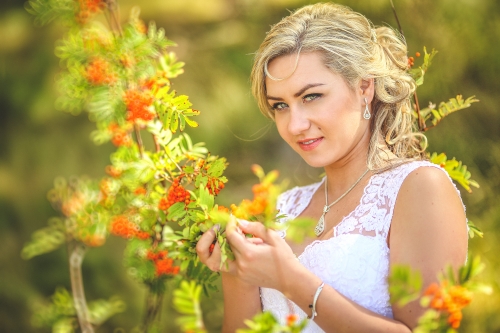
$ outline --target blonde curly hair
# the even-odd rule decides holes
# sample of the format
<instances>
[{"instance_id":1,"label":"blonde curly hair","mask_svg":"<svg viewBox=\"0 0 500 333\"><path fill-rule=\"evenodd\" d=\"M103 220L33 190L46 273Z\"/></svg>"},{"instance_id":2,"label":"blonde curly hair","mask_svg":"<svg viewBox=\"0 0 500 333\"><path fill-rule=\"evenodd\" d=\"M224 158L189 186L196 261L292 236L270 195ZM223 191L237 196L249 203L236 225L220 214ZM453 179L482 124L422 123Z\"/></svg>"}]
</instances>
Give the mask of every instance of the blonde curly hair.
<instances>
[{"instance_id":1,"label":"blonde curly hair","mask_svg":"<svg viewBox=\"0 0 500 333\"><path fill-rule=\"evenodd\" d=\"M267 101L265 81L266 76L274 79L267 71L268 62L280 56L310 52L321 52L325 65L335 73L341 75L352 89L363 79L374 79L374 98L371 104L372 108L371 128L372 132L368 155L368 167L374 171L387 166L388 158L383 152L386 148L380 146L382 137L390 151L397 156L400 162L423 158L425 135L415 132L410 99L416 88L415 82L408 72L407 47L403 37L389 27L375 27L365 16L341 5L330 3L319 3L306 6L292 13L271 28L255 55L254 63L251 74L252 90L262 114L274 119L274 112Z\"/></svg>"}]
</instances>

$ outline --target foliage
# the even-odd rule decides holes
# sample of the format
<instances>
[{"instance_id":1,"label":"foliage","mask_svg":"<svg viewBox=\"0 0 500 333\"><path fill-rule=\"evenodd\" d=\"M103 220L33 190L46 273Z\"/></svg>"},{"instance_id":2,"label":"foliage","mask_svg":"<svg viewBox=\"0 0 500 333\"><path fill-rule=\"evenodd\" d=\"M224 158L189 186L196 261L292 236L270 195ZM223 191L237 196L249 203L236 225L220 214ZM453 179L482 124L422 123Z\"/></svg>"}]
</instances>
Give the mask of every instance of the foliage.
<instances>
[{"instance_id":1,"label":"foliage","mask_svg":"<svg viewBox=\"0 0 500 333\"><path fill-rule=\"evenodd\" d=\"M77 320L75 307L73 305L73 300L69 292L63 288L57 288L55 292L51 297L50 302L43 302L33 305L37 309L33 316L32 321L33 325L40 328L53 328L54 332L68 333L75 332L76 324ZM96 325L100 325L110 317L125 310L125 304L119 299L114 297L108 300L97 300L89 303L89 309L90 321Z\"/></svg>"},{"instance_id":2,"label":"foliage","mask_svg":"<svg viewBox=\"0 0 500 333\"><path fill-rule=\"evenodd\" d=\"M428 107L420 110L420 114L423 118L424 122L430 121L433 126L426 126L425 130L435 127L443 118L457 111L470 107L472 103L478 102L475 96L471 96L464 100L462 95L457 95L456 98L450 98L448 102L441 102L436 110L436 104L430 103Z\"/></svg>"},{"instance_id":3,"label":"foliage","mask_svg":"<svg viewBox=\"0 0 500 333\"><path fill-rule=\"evenodd\" d=\"M193 332L202 333L206 332L203 321L200 305L200 300L201 287L193 281L188 282L184 280L180 283L180 287L174 290L174 298L173 303L175 308L182 316L177 319L177 323L184 332Z\"/></svg>"},{"instance_id":4,"label":"foliage","mask_svg":"<svg viewBox=\"0 0 500 333\"><path fill-rule=\"evenodd\" d=\"M435 49L432 49L431 53L428 53L426 47L423 48L424 53L423 62L418 68L414 68L409 70L409 74L412 76L415 81L416 85L419 86L423 84L424 82L424 77L427 71L430 66L433 59L437 52ZM410 64L413 64L412 57L410 57Z\"/></svg>"},{"instance_id":5,"label":"foliage","mask_svg":"<svg viewBox=\"0 0 500 333\"><path fill-rule=\"evenodd\" d=\"M237 333L286 333L284 332L296 333L300 332L305 328L307 324L307 320L305 319L299 322L298 321L298 316L295 314L288 314L285 325L280 324L274 316L269 312L264 312L257 315L251 320L246 320L245 323L249 328L247 329L241 329L237 330Z\"/></svg>"},{"instance_id":6,"label":"foliage","mask_svg":"<svg viewBox=\"0 0 500 333\"><path fill-rule=\"evenodd\" d=\"M228 164L225 158L211 155L201 142L195 144L184 130L200 126L193 118L201 113L193 108L188 97L172 90L170 80L183 73L183 64L167 48L175 44L165 36L165 31L152 23L147 26L139 18L139 9L133 9L128 23L123 26L119 23L115 1L101 0L31 0L26 9L35 16L36 24L46 24L59 18L71 28L57 46L56 53L65 69L57 79L61 94L56 103L58 107L75 115L85 111L96 126L90 137L97 144L112 143L116 148L105 171L109 175L97 181L78 176L68 180L58 178L48 196L54 207L61 212L61 216L51 219L48 226L34 233L33 240L24 247L22 254L26 259L54 250L64 244L76 244L84 249L103 246L110 234L127 239L124 261L132 277L148 288L146 314L142 329L147 332L158 331L158 314L166 289L175 281L181 280L179 289L174 292L174 306L183 315L178 322L182 329L201 332L205 330L199 305L200 292L214 289L218 276L200 264L194 248L203 233L213 227L216 232L217 240L221 246L223 263L234 258L225 237L225 227L232 217L262 222L267 228L280 229L287 228L287 236L299 242L305 237L304 229L312 231L313 221L304 219L279 223L282 218L275 209L278 195L286 186L285 182L275 185L278 175L277 170L266 174L258 165L251 168L261 182L252 188L255 197L229 209L216 204L216 198L227 182L224 172ZM81 325L99 325L113 314L123 309L118 301L100 301L88 305L89 319L84 316L68 291L57 290L52 305L40 310L38 322L64 332L73 332L77 317ZM474 96L463 100L460 95L446 102L420 110L417 101L414 114L422 131L436 126L443 118L476 102ZM294 313L287 318L287 325L282 325L268 312L246 322L250 329L241 332L298 332L307 325L305 321L298 323ZM462 163L434 153L430 160L443 166L453 179L470 191L470 186L478 186ZM425 75L436 52L427 53L425 47L423 65L409 71L419 85L423 84ZM411 289L399 288L395 295L407 302L415 297L415 287ZM400 270L396 279L414 282L419 278ZM84 292L77 280L82 278L72 276L73 291ZM91 19L101 13L107 21L109 28ZM459 273L469 276L476 272L477 267ZM143 134L151 138L150 148L142 138ZM471 224L471 230L480 236L480 231Z\"/></svg>"},{"instance_id":7,"label":"foliage","mask_svg":"<svg viewBox=\"0 0 500 333\"><path fill-rule=\"evenodd\" d=\"M430 157L430 161L440 166L445 169L452 179L454 180L467 190L470 194L471 191L472 193L471 186L479 188L479 184L474 180L470 179L471 175L466 166L461 163L463 162L458 161L454 158L450 160L446 158L448 157L443 153L438 154L433 152Z\"/></svg>"},{"instance_id":8,"label":"foliage","mask_svg":"<svg viewBox=\"0 0 500 333\"><path fill-rule=\"evenodd\" d=\"M450 333L455 332L459 327L463 317L462 313L462 309L471 303L474 292L482 292L487 294L491 294L491 287L475 281L476 276L484 269L484 264L482 264L479 257L469 259L465 265L460 267L457 272L450 265L445 272L439 275L439 283L433 283L427 287L423 294L421 293L422 283L422 277L420 272L416 271L412 271L410 267L402 265L395 265L392 269L389 280L390 286L391 300L400 306L404 305L419 298L421 306L428 309L419 319L418 326L412 332L423 333Z\"/></svg>"},{"instance_id":9,"label":"foliage","mask_svg":"<svg viewBox=\"0 0 500 333\"><path fill-rule=\"evenodd\" d=\"M153 22L147 27L139 18L139 11L134 8L128 23L122 27L118 21L117 8L109 1L94 0L90 1L60 0L52 1L32 0L27 9L36 16L36 23L45 24L59 17L72 27L55 49L65 69L58 79L61 95L57 102L59 107L74 114L86 110L97 129L90 135L96 144L111 142L117 149L111 156L111 163L105 170L108 175L99 181L77 176L69 180L58 178L48 196L54 207L61 212L61 217L52 219L49 226L35 233L33 239L23 250L23 257L28 258L51 251L68 242L76 242L88 248L102 246L110 234L128 239L123 261L135 279L149 287L148 302L143 329L154 330L167 282L178 274L198 282L207 290L206 283L211 287L216 275L179 254L178 248L192 236L201 235L200 231L214 206L214 199L227 181L223 174L227 164L224 158L210 155L202 143L193 143L188 134L182 132L188 127L196 128L199 124L191 118L201 114L192 108L188 97L172 91L170 80L183 73L183 64L166 48L175 44L166 38L164 29L157 29ZM175 224L188 229L183 238L173 239ZM110 29L91 19L101 12L108 20ZM73 288L83 293L83 286L78 283L80 271L77 265ZM152 137L153 147L147 147L142 140L144 133ZM80 322L86 319L84 313L78 315Z\"/></svg>"}]
</instances>

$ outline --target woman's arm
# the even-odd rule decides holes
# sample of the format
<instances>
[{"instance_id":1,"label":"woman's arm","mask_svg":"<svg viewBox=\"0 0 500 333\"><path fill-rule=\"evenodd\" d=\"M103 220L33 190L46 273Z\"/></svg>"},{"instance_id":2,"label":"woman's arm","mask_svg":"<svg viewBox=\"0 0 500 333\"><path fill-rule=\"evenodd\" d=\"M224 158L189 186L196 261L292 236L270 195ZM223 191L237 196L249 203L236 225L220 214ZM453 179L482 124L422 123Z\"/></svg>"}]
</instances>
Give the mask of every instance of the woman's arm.
<instances>
[{"instance_id":1,"label":"woman's arm","mask_svg":"<svg viewBox=\"0 0 500 333\"><path fill-rule=\"evenodd\" d=\"M244 320L253 318L257 313L261 312L260 292L258 287L246 283L237 277L228 273L222 273L222 283L224 306L223 333L234 333L237 329L246 327L244 323Z\"/></svg>"},{"instance_id":2,"label":"woman's arm","mask_svg":"<svg viewBox=\"0 0 500 333\"><path fill-rule=\"evenodd\" d=\"M245 327L243 320L250 319L261 311L260 292L258 287L244 282L240 279L229 272L233 271L234 264L229 262L227 272L222 272L222 285L224 304L224 315L222 332L233 333L236 329ZM209 267L212 271L219 271L221 260L221 253L219 243L215 245L212 252L210 252L210 246L215 240L216 236L214 230L209 230L201 237L197 245L196 249L201 262ZM227 269L223 267L223 270Z\"/></svg>"},{"instance_id":3,"label":"woman's arm","mask_svg":"<svg viewBox=\"0 0 500 333\"><path fill-rule=\"evenodd\" d=\"M240 227L245 233L250 233L262 239L263 244L254 245L238 232L231 231L231 226L227 228L227 236L236 257L235 263L235 274L247 283L279 290L288 298L300 307L309 317L311 313L309 306L313 301L314 295L321 282L320 278L316 276L300 264L287 244L278 234L271 230L266 230L262 224L243 221L239 221ZM388 332L398 332L411 333L410 329L402 323L382 316L368 310L348 299L326 284L316 303L317 315L314 320L325 332Z\"/></svg>"},{"instance_id":4,"label":"woman's arm","mask_svg":"<svg viewBox=\"0 0 500 333\"><path fill-rule=\"evenodd\" d=\"M445 269L448 264L456 268L464 264L466 259L468 239L465 212L461 201L456 190L444 172L434 167L421 167L410 173L403 183L397 199L392 222L389 241L390 247L390 264L405 264L422 272L424 287L437 280L437 275ZM418 317L425 311L416 300L403 308L393 306L394 318L404 322L411 327L416 326Z\"/></svg>"},{"instance_id":5,"label":"woman's arm","mask_svg":"<svg viewBox=\"0 0 500 333\"><path fill-rule=\"evenodd\" d=\"M467 234L463 207L454 187L441 170L426 167L418 169L410 174L404 182L397 199L390 235L391 264L407 264L423 273L425 285L435 280L438 273L451 263L456 266L464 263L467 249ZM321 280L298 262L289 247L275 232L265 229L262 224L242 221L239 226L245 233L250 233L262 239L264 243L256 245L228 226L227 236L236 257L234 273L247 283L276 289L280 291L309 315L311 314L310 305ZM410 327L414 327L423 310L416 302L403 308L393 307L394 320L374 313L349 300L331 287L325 286L316 303L317 315L315 322L326 332L410 332Z\"/></svg>"}]
</instances>

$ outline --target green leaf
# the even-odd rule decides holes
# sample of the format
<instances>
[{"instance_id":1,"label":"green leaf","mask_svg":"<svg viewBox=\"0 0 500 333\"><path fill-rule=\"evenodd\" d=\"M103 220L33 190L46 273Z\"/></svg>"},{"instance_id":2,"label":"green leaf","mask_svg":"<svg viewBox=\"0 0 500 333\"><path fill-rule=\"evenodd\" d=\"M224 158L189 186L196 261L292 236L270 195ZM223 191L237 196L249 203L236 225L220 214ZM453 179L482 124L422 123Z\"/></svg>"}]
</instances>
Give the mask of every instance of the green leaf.
<instances>
[{"instance_id":1,"label":"green leaf","mask_svg":"<svg viewBox=\"0 0 500 333\"><path fill-rule=\"evenodd\" d=\"M470 238L472 238L476 235L480 237L481 238L483 238L484 234L480 229L476 227L474 223L472 221L468 220L467 223L469 229L468 234Z\"/></svg>"},{"instance_id":2,"label":"green leaf","mask_svg":"<svg viewBox=\"0 0 500 333\"><path fill-rule=\"evenodd\" d=\"M207 188L203 187L205 186L200 186L199 190L199 194L197 199L197 203L204 212L208 215L212 210L214 206L214 196L209 193Z\"/></svg>"},{"instance_id":3,"label":"green leaf","mask_svg":"<svg viewBox=\"0 0 500 333\"><path fill-rule=\"evenodd\" d=\"M195 128L199 126L199 124L195 121L190 119L186 116L183 117L183 118L186 123L191 127Z\"/></svg>"},{"instance_id":4,"label":"green leaf","mask_svg":"<svg viewBox=\"0 0 500 333\"><path fill-rule=\"evenodd\" d=\"M423 62L422 65L417 68L411 69L409 72L410 74L414 79L418 87L424 83L424 76L430 66L433 59L437 52L439 52L434 49L432 49L431 53L428 53L426 48L425 46L423 50L424 52Z\"/></svg>"},{"instance_id":5,"label":"green leaf","mask_svg":"<svg viewBox=\"0 0 500 333\"><path fill-rule=\"evenodd\" d=\"M315 236L314 232L314 228L317 221L310 218L296 218L286 223L286 239L290 240L296 243L301 243L307 237L313 237Z\"/></svg>"},{"instance_id":6,"label":"green leaf","mask_svg":"<svg viewBox=\"0 0 500 333\"><path fill-rule=\"evenodd\" d=\"M171 133L176 133L177 130L179 125L179 118L176 114L175 116L174 114L173 121L171 122L170 129L173 132Z\"/></svg>"},{"instance_id":7,"label":"green leaf","mask_svg":"<svg viewBox=\"0 0 500 333\"><path fill-rule=\"evenodd\" d=\"M175 289L173 293L173 303L175 310L182 315L176 319L176 322L184 332L189 330L197 332L206 332L205 326L203 322L202 314L199 300L201 291L202 288L193 281L182 280L179 288Z\"/></svg>"},{"instance_id":8,"label":"green leaf","mask_svg":"<svg viewBox=\"0 0 500 333\"><path fill-rule=\"evenodd\" d=\"M420 291L422 287L422 274L418 271L412 271L410 267L405 265L392 265L391 272L389 278L389 290L391 298L391 303L395 303L401 307L414 300L418 299L420 295Z\"/></svg>"},{"instance_id":9,"label":"green leaf","mask_svg":"<svg viewBox=\"0 0 500 333\"><path fill-rule=\"evenodd\" d=\"M186 215L185 203L183 202L177 202L168 208L167 220L172 221L176 221L180 219Z\"/></svg>"},{"instance_id":10,"label":"green leaf","mask_svg":"<svg viewBox=\"0 0 500 333\"><path fill-rule=\"evenodd\" d=\"M24 245L20 256L24 259L30 259L36 256L53 251L60 247L60 246L66 242L66 238L65 229L63 221L57 218L53 218L49 220L49 226L41 229L33 233L31 241Z\"/></svg>"},{"instance_id":11,"label":"green leaf","mask_svg":"<svg viewBox=\"0 0 500 333\"><path fill-rule=\"evenodd\" d=\"M457 95L456 98L450 98L449 101L440 103L437 109L435 104L430 103L429 106L420 110L420 116L423 118L424 122L430 121L432 125L427 127L426 130L434 127L441 121L446 117L453 113L470 107L474 103L480 101L474 97L476 96L471 96L464 100L462 95ZM413 114L415 120L419 119L415 111Z\"/></svg>"},{"instance_id":12,"label":"green leaf","mask_svg":"<svg viewBox=\"0 0 500 333\"><path fill-rule=\"evenodd\" d=\"M472 192L471 186L478 188L479 184L475 181L471 179L471 173L467 170L467 166L463 165L461 161L454 160L455 158L448 160L446 155L444 153L438 154L434 152L431 154L430 159L431 162L440 166L445 169L451 178L457 182L469 192Z\"/></svg>"},{"instance_id":13,"label":"green leaf","mask_svg":"<svg viewBox=\"0 0 500 333\"><path fill-rule=\"evenodd\" d=\"M102 299L89 302L88 306L90 318L91 323L95 325L101 325L107 320L114 315L118 313L124 312L126 307L125 303L120 299L116 297L113 297L108 300L104 300Z\"/></svg>"}]
</instances>

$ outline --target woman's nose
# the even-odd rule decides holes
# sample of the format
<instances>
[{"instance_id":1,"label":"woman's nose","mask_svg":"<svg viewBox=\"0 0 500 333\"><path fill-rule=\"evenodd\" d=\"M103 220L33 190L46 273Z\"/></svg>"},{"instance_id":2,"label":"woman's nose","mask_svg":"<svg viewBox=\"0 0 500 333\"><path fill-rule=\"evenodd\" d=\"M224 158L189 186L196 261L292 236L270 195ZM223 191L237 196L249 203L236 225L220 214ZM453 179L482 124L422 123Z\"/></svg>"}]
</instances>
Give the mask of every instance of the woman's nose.
<instances>
[{"instance_id":1,"label":"woman's nose","mask_svg":"<svg viewBox=\"0 0 500 333\"><path fill-rule=\"evenodd\" d=\"M290 110L290 115L288 127L289 132L293 135L298 135L309 129L311 123L304 109L299 107L295 107Z\"/></svg>"}]
</instances>

